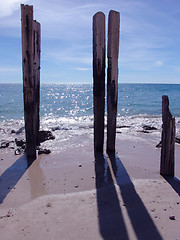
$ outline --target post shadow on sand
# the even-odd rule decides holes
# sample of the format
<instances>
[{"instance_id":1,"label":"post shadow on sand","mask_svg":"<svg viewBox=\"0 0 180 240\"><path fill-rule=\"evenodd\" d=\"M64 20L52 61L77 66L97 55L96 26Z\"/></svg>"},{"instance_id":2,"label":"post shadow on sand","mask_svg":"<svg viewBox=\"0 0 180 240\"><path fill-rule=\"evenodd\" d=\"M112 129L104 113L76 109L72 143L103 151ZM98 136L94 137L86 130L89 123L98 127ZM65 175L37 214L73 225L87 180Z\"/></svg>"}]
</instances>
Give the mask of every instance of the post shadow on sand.
<instances>
[{"instance_id":1,"label":"post shadow on sand","mask_svg":"<svg viewBox=\"0 0 180 240\"><path fill-rule=\"evenodd\" d=\"M115 240L120 239L125 240L129 240L126 227L124 221L117 194L110 172L106 157L103 154L99 153L95 155L95 162L96 184L96 189L97 199L98 213L99 225L101 236L106 240Z\"/></svg>"},{"instance_id":2,"label":"post shadow on sand","mask_svg":"<svg viewBox=\"0 0 180 240\"><path fill-rule=\"evenodd\" d=\"M176 192L180 197L180 180L178 178L170 176L163 176L164 178L171 186Z\"/></svg>"},{"instance_id":3,"label":"post shadow on sand","mask_svg":"<svg viewBox=\"0 0 180 240\"><path fill-rule=\"evenodd\" d=\"M33 160L28 159L27 161L26 155L23 155L12 164L0 177L0 204L2 204L4 200L9 193L14 187L24 174L29 167L30 167L33 162Z\"/></svg>"},{"instance_id":4,"label":"post shadow on sand","mask_svg":"<svg viewBox=\"0 0 180 240\"><path fill-rule=\"evenodd\" d=\"M117 156L113 154L109 154L109 158L111 162L112 168L118 185L129 216L133 228L138 240L145 240L143 239L150 240L154 239L157 240L162 240L162 238L148 212L141 199L137 193L131 180L125 168L120 160Z\"/></svg>"}]
</instances>

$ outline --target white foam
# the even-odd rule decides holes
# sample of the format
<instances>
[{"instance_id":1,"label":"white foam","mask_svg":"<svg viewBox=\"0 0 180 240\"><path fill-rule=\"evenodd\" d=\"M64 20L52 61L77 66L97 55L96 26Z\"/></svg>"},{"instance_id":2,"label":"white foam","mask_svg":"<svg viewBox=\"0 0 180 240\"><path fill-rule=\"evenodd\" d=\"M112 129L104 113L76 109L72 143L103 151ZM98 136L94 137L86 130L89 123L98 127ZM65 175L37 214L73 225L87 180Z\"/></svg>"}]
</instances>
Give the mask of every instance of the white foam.
<instances>
[{"instance_id":1,"label":"white foam","mask_svg":"<svg viewBox=\"0 0 180 240\"><path fill-rule=\"evenodd\" d=\"M55 136L55 140L45 142L47 147L52 147L61 148L61 141L64 148L77 143L75 139L84 135L90 135L93 139L93 124L94 120L93 116L69 117L57 117L53 115L51 116L46 116L41 118L40 125L40 130L48 130L52 131ZM156 144L159 142L161 137L162 123L161 115L157 116L140 115L132 116L123 116L117 115L117 138L125 139L130 138L145 138L149 135L143 132L143 126L146 125L157 128L157 130L148 131L151 137ZM0 122L0 142L7 140L12 141L17 137L20 138L25 138L24 123L24 119L20 120L12 120ZM180 135L180 118L176 118L176 135ZM105 117L105 124L107 121L107 117ZM106 127L105 129L105 139L106 137ZM56 141L59 143L56 146Z\"/></svg>"}]
</instances>

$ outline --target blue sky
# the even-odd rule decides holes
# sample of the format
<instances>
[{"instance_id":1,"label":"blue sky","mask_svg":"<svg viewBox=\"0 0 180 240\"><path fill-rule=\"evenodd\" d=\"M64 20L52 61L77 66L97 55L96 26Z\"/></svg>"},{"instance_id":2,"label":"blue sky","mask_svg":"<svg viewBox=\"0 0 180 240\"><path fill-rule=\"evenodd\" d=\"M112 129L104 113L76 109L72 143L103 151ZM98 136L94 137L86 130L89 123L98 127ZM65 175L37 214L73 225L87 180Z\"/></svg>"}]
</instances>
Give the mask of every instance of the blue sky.
<instances>
[{"instance_id":1,"label":"blue sky","mask_svg":"<svg viewBox=\"0 0 180 240\"><path fill-rule=\"evenodd\" d=\"M21 22L20 3L34 5L34 19L41 23L42 34L41 73L41 83L92 83L92 17L96 12L101 11L105 13L107 26L108 13L112 9L120 12L120 43L119 66L119 82L126 83L180 83L180 0L174 0L96 0L25 0L0 0L0 83L22 83L21 29Z\"/></svg>"}]
</instances>

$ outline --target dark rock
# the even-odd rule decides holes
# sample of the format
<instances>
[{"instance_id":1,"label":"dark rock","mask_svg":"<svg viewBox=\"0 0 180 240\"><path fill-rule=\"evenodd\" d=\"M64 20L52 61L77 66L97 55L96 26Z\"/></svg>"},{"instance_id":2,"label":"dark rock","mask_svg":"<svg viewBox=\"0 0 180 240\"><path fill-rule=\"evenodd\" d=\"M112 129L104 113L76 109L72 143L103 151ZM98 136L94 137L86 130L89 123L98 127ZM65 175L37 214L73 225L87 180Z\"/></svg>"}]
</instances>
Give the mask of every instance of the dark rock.
<instances>
[{"instance_id":1,"label":"dark rock","mask_svg":"<svg viewBox=\"0 0 180 240\"><path fill-rule=\"evenodd\" d=\"M22 150L19 148L17 148L14 152L15 155L21 155L22 154Z\"/></svg>"},{"instance_id":2,"label":"dark rock","mask_svg":"<svg viewBox=\"0 0 180 240\"><path fill-rule=\"evenodd\" d=\"M140 130L136 132L147 133L151 133L149 131L145 130Z\"/></svg>"},{"instance_id":3,"label":"dark rock","mask_svg":"<svg viewBox=\"0 0 180 240\"><path fill-rule=\"evenodd\" d=\"M9 143L11 142L7 141L3 141L1 144L0 148L5 148L9 147Z\"/></svg>"},{"instance_id":4,"label":"dark rock","mask_svg":"<svg viewBox=\"0 0 180 240\"><path fill-rule=\"evenodd\" d=\"M176 136L175 138L175 142L179 144L180 144L180 136Z\"/></svg>"},{"instance_id":5,"label":"dark rock","mask_svg":"<svg viewBox=\"0 0 180 240\"><path fill-rule=\"evenodd\" d=\"M45 154L50 154L52 152L48 149L39 149L38 151L38 155Z\"/></svg>"},{"instance_id":6,"label":"dark rock","mask_svg":"<svg viewBox=\"0 0 180 240\"><path fill-rule=\"evenodd\" d=\"M19 139L15 138L15 140L16 146L21 147L26 143L23 139Z\"/></svg>"},{"instance_id":7,"label":"dark rock","mask_svg":"<svg viewBox=\"0 0 180 240\"><path fill-rule=\"evenodd\" d=\"M170 221L171 220L175 220L175 216L169 216Z\"/></svg>"},{"instance_id":8,"label":"dark rock","mask_svg":"<svg viewBox=\"0 0 180 240\"><path fill-rule=\"evenodd\" d=\"M46 207L47 206L48 207L52 207L52 204L51 203L47 203Z\"/></svg>"},{"instance_id":9,"label":"dark rock","mask_svg":"<svg viewBox=\"0 0 180 240\"><path fill-rule=\"evenodd\" d=\"M25 127L21 127L18 131L14 132L18 135L20 135L25 129Z\"/></svg>"},{"instance_id":10,"label":"dark rock","mask_svg":"<svg viewBox=\"0 0 180 240\"><path fill-rule=\"evenodd\" d=\"M55 137L52 133L51 131L39 131L38 137L39 143L41 143L48 140L54 140L55 138Z\"/></svg>"},{"instance_id":11,"label":"dark rock","mask_svg":"<svg viewBox=\"0 0 180 240\"><path fill-rule=\"evenodd\" d=\"M20 147L23 149L26 149L26 144L24 144Z\"/></svg>"},{"instance_id":12,"label":"dark rock","mask_svg":"<svg viewBox=\"0 0 180 240\"><path fill-rule=\"evenodd\" d=\"M117 128L130 128L130 126L123 125L121 126L117 126Z\"/></svg>"},{"instance_id":13,"label":"dark rock","mask_svg":"<svg viewBox=\"0 0 180 240\"><path fill-rule=\"evenodd\" d=\"M143 128L143 129L147 131L152 130L158 130L156 129L158 128L147 125L144 125Z\"/></svg>"},{"instance_id":14,"label":"dark rock","mask_svg":"<svg viewBox=\"0 0 180 240\"><path fill-rule=\"evenodd\" d=\"M162 146L162 141L160 141L156 146L156 148L161 148Z\"/></svg>"},{"instance_id":15,"label":"dark rock","mask_svg":"<svg viewBox=\"0 0 180 240\"><path fill-rule=\"evenodd\" d=\"M58 126L56 127L52 127L52 131L60 130L62 129Z\"/></svg>"},{"instance_id":16,"label":"dark rock","mask_svg":"<svg viewBox=\"0 0 180 240\"><path fill-rule=\"evenodd\" d=\"M24 131L25 127L24 127L20 128L20 129L16 131L14 130L15 129L11 130L11 134L15 134L14 133L18 135L19 135Z\"/></svg>"}]
</instances>

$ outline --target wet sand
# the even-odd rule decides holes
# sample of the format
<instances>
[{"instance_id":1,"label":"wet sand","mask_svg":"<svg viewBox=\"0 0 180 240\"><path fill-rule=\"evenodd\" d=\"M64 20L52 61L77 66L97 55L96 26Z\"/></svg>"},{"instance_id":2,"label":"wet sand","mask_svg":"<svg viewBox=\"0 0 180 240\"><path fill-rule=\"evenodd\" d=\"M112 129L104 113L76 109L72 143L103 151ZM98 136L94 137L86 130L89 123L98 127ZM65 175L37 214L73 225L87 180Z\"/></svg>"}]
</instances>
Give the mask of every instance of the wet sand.
<instances>
[{"instance_id":1,"label":"wet sand","mask_svg":"<svg viewBox=\"0 0 180 240\"><path fill-rule=\"evenodd\" d=\"M116 156L105 156L98 155L94 158L92 139L92 135L85 135L72 140L75 144L69 145L68 149L65 149L58 152L53 152L49 155L43 155L39 156L28 169L25 156L14 156L13 151L5 149L0 149L0 185L1 189L0 196L0 233L2 239L61 239L65 240L76 239L124 239L168 239L180 239L180 180L180 145L176 145L176 165L175 172L176 178L166 179L159 175L160 153L160 149L156 149L152 139L148 139L148 134L144 138L124 138L122 134L118 134L116 148L117 152ZM60 143L54 142L56 145Z\"/></svg>"}]
</instances>

